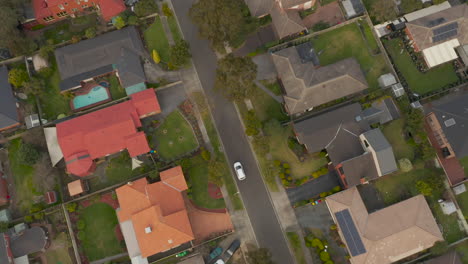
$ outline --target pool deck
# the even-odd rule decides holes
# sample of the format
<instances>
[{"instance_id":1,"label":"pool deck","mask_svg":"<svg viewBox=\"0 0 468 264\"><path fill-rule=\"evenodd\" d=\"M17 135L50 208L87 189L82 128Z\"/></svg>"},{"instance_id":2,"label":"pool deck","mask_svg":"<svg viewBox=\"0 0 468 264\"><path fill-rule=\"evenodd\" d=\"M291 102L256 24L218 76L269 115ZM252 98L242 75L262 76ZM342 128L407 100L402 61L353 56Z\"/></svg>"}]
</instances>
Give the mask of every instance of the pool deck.
<instances>
[{"instance_id":1,"label":"pool deck","mask_svg":"<svg viewBox=\"0 0 468 264\"><path fill-rule=\"evenodd\" d=\"M89 93L92 89L98 86L99 86L105 89L108 96L108 99L97 102L83 107L77 108L75 108L72 98L69 103L70 107L73 112L77 112L89 109L102 104L112 101L112 99L109 88L101 85L95 82L91 82L86 84L81 88L80 88L73 92L75 96L85 95Z\"/></svg>"}]
</instances>

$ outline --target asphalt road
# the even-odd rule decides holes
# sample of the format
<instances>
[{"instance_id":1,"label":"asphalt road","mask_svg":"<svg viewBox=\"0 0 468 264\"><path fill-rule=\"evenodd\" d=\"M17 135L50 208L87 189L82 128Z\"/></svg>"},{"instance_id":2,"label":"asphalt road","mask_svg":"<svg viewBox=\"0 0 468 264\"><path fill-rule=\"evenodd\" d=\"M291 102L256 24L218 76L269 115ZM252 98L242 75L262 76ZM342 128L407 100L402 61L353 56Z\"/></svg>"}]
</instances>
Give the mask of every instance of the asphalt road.
<instances>
[{"instance_id":1,"label":"asphalt road","mask_svg":"<svg viewBox=\"0 0 468 264\"><path fill-rule=\"evenodd\" d=\"M251 221L259 246L270 249L274 260L278 264L285 264L294 263L283 234L272 204L253 155L249 146L238 116L233 104L225 99L221 94L217 93L213 90L217 60L215 54L211 49L208 41L198 37L198 29L192 22L188 16L188 10L196 0L173 0L173 5L185 38L190 44L192 56L196 68L203 88L212 108L212 113L230 164L239 161L243 164L247 177L247 179L241 182L237 181L240 193Z\"/></svg>"}]
</instances>

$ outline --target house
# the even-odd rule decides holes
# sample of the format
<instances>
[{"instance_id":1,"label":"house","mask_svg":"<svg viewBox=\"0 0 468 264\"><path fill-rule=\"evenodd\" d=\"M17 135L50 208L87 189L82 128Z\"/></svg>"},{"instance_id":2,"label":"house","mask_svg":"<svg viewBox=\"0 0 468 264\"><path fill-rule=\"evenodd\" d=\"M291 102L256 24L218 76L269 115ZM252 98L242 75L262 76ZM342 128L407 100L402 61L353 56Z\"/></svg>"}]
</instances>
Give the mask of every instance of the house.
<instances>
[{"instance_id":1,"label":"house","mask_svg":"<svg viewBox=\"0 0 468 264\"><path fill-rule=\"evenodd\" d=\"M436 257L422 262L419 264L462 264L461 258L455 250L453 250L441 256Z\"/></svg>"},{"instance_id":2,"label":"house","mask_svg":"<svg viewBox=\"0 0 468 264\"><path fill-rule=\"evenodd\" d=\"M115 190L117 195L120 206L117 210L117 214L128 252L133 264L142 263L148 263L147 258L153 255L173 249L191 242L195 238L189 218L183 195L188 188L183 173L182 168L179 166L160 173L160 181L153 183L148 183L147 179L143 178L125 185Z\"/></svg>"},{"instance_id":3,"label":"house","mask_svg":"<svg viewBox=\"0 0 468 264\"><path fill-rule=\"evenodd\" d=\"M26 7L26 11L32 10L31 14L25 17L27 18L23 22L23 26L28 29L32 29L34 26L41 25L48 25L70 17L76 17L91 12L96 11L104 21L108 22L114 17L126 10L126 6L122 0L32 0L32 8Z\"/></svg>"},{"instance_id":4,"label":"house","mask_svg":"<svg viewBox=\"0 0 468 264\"><path fill-rule=\"evenodd\" d=\"M0 263L7 264L19 263L20 259L27 259L27 255L42 251L48 247L49 241L47 234L44 228L36 226L29 228L24 224L19 224L14 227L0 234Z\"/></svg>"},{"instance_id":5,"label":"house","mask_svg":"<svg viewBox=\"0 0 468 264\"><path fill-rule=\"evenodd\" d=\"M377 100L371 103L371 107L364 109L361 113L358 118L361 118L365 120L370 124L385 124L400 117L400 114L398 109L394 102L391 98L386 98L382 100Z\"/></svg>"},{"instance_id":6,"label":"house","mask_svg":"<svg viewBox=\"0 0 468 264\"><path fill-rule=\"evenodd\" d=\"M338 232L345 245L351 257L349 261L353 264L389 264L405 258L432 247L438 241L442 241L443 237L428 205L423 195L419 195L392 205L377 211L369 213L357 188L353 187L349 189L327 197L326 202L332 217L338 228Z\"/></svg>"},{"instance_id":7,"label":"house","mask_svg":"<svg viewBox=\"0 0 468 264\"><path fill-rule=\"evenodd\" d=\"M281 84L285 94L283 95L287 112L292 115L301 113L323 104L348 96L361 92L368 88L368 84L357 60L353 58L348 58L326 66L316 67L306 52L299 52L299 50L308 50L313 51L310 41L298 46L293 46L271 54Z\"/></svg>"},{"instance_id":8,"label":"house","mask_svg":"<svg viewBox=\"0 0 468 264\"><path fill-rule=\"evenodd\" d=\"M88 190L88 186L86 184L83 179L79 179L72 182L68 183L67 188L68 186L69 195L72 197L83 193Z\"/></svg>"},{"instance_id":9,"label":"house","mask_svg":"<svg viewBox=\"0 0 468 264\"><path fill-rule=\"evenodd\" d=\"M262 17L270 14L272 21L273 27L278 38L281 39L291 35L294 35L307 30L298 12L302 10L308 9L314 6L316 0L246 0L245 2L249 8L251 15L257 17Z\"/></svg>"},{"instance_id":10,"label":"house","mask_svg":"<svg viewBox=\"0 0 468 264\"><path fill-rule=\"evenodd\" d=\"M141 58L148 57L136 27L131 26L123 29L104 34L92 39L85 40L75 44L65 46L55 50L55 56L61 79L60 88L61 92L70 91L83 87L85 83L91 81L97 77L110 74L115 73L128 95L146 89L146 77L141 62Z\"/></svg>"},{"instance_id":11,"label":"house","mask_svg":"<svg viewBox=\"0 0 468 264\"><path fill-rule=\"evenodd\" d=\"M412 44L416 52L421 52L427 65L430 68L457 59L458 55L456 49L468 45L468 5L459 5L407 22L405 32L412 41Z\"/></svg>"},{"instance_id":12,"label":"house","mask_svg":"<svg viewBox=\"0 0 468 264\"><path fill-rule=\"evenodd\" d=\"M6 66L1 66L0 69L0 131L3 131L20 126L19 120L20 120L17 104L15 97L14 97L12 88L8 80L8 70Z\"/></svg>"},{"instance_id":13,"label":"house","mask_svg":"<svg viewBox=\"0 0 468 264\"><path fill-rule=\"evenodd\" d=\"M424 110L426 114L425 119L425 128L432 146L436 151L438 159L446 175L451 186L455 186L462 183L467 179L464 170L459 161L461 159L468 156L468 114L466 104L468 97L468 93L462 91L453 93L424 105Z\"/></svg>"},{"instance_id":14,"label":"house","mask_svg":"<svg viewBox=\"0 0 468 264\"><path fill-rule=\"evenodd\" d=\"M51 159L56 162L63 157L65 161L68 173L78 176L83 177L92 173L96 167L95 160L127 149L130 156L135 157L146 153L150 151L146 136L143 132L137 131L142 125L140 119L151 115L160 113L160 107L154 89L148 89L131 95L130 100L71 119L59 123L52 129L51 133L47 132L46 137L48 147Z\"/></svg>"},{"instance_id":15,"label":"house","mask_svg":"<svg viewBox=\"0 0 468 264\"><path fill-rule=\"evenodd\" d=\"M347 188L372 180L397 170L397 168L392 148L379 129L375 129L371 130L368 121L359 117L362 112L361 106L357 103L355 103L294 123L294 131L299 142L305 146L308 152L312 153L326 150L329 158L332 164L335 168L344 187Z\"/></svg>"}]
</instances>

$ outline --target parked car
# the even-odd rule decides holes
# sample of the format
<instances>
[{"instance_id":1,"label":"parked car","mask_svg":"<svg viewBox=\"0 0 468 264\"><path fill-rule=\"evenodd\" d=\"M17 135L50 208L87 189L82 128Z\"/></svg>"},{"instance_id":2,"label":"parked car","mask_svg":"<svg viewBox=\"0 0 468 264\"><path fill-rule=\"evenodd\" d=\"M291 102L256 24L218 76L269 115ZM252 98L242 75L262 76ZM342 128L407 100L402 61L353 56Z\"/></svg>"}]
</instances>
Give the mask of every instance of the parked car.
<instances>
[{"instance_id":1,"label":"parked car","mask_svg":"<svg viewBox=\"0 0 468 264\"><path fill-rule=\"evenodd\" d=\"M226 262L230 259L235 252L239 249L241 243L240 242L237 238L236 241L235 239L224 253L222 259Z\"/></svg>"},{"instance_id":2,"label":"parked car","mask_svg":"<svg viewBox=\"0 0 468 264\"><path fill-rule=\"evenodd\" d=\"M239 162L235 162L234 164L234 168L238 179L241 181L246 179L246 176L244 171L243 168L242 164Z\"/></svg>"},{"instance_id":3,"label":"parked car","mask_svg":"<svg viewBox=\"0 0 468 264\"><path fill-rule=\"evenodd\" d=\"M222 247L217 247L212 251L211 252L208 257L207 262L208 263L213 260L220 256L223 252L223 251Z\"/></svg>"}]
</instances>

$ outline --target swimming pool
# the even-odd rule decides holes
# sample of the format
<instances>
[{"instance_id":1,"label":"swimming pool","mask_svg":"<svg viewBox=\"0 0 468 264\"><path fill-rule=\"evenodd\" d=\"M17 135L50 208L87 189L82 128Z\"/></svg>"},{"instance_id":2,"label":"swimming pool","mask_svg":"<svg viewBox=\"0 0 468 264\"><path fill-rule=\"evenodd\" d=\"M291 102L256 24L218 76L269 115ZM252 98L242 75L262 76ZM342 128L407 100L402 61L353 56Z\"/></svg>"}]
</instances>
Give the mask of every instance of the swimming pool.
<instances>
[{"instance_id":1,"label":"swimming pool","mask_svg":"<svg viewBox=\"0 0 468 264\"><path fill-rule=\"evenodd\" d=\"M73 99L73 105L75 110L81 108L82 108L110 99L107 89L102 86L97 86L93 88L87 93L87 94L75 96Z\"/></svg>"}]
</instances>

